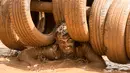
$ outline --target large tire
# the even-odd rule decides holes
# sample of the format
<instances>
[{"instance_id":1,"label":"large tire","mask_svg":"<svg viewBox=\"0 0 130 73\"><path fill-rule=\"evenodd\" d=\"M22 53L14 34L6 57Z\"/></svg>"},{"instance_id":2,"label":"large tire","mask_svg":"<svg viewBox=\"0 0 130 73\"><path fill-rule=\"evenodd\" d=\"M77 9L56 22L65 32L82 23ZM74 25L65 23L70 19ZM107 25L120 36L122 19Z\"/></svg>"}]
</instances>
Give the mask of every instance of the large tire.
<instances>
[{"instance_id":1,"label":"large tire","mask_svg":"<svg viewBox=\"0 0 130 73\"><path fill-rule=\"evenodd\" d=\"M65 0L64 4L65 2L65 7L64 7L65 9L64 13L65 15L65 19L67 27L68 32L71 38L77 41L82 42L87 42L89 39L88 25L87 22L87 13L86 15L87 3L86 5L87 1L88 0Z\"/></svg>"},{"instance_id":2,"label":"large tire","mask_svg":"<svg viewBox=\"0 0 130 73\"><path fill-rule=\"evenodd\" d=\"M90 36L90 42L92 45L94 51L99 55L104 55L105 54L104 47L104 41L103 36L104 38L104 33L105 19L106 19L108 10L113 1L114 0L94 0L94 2L91 9L90 14L89 22Z\"/></svg>"},{"instance_id":3,"label":"large tire","mask_svg":"<svg viewBox=\"0 0 130 73\"><path fill-rule=\"evenodd\" d=\"M10 5L9 10L10 12L11 22L15 30L19 37L22 41L23 43L29 46L45 46L53 43L54 41L54 33L47 34L43 34L36 29L36 27L35 27L31 17L30 10L30 4L31 0L10 0Z\"/></svg>"},{"instance_id":4,"label":"large tire","mask_svg":"<svg viewBox=\"0 0 130 73\"><path fill-rule=\"evenodd\" d=\"M21 50L25 49L24 45L25 46L19 39L19 38L13 29L11 23L9 13L9 9L8 11L9 7L9 0L2 0L1 2L2 6L1 10L2 8L0 16L1 17L0 22L0 34L2 35L0 35L2 43L9 48L15 50Z\"/></svg>"},{"instance_id":5,"label":"large tire","mask_svg":"<svg viewBox=\"0 0 130 73\"><path fill-rule=\"evenodd\" d=\"M52 0L53 8L53 13L56 24L59 25L63 22L65 21L64 16L64 0Z\"/></svg>"},{"instance_id":6,"label":"large tire","mask_svg":"<svg viewBox=\"0 0 130 73\"><path fill-rule=\"evenodd\" d=\"M110 8L108 12L108 15L106 21L105 27L104 42L105 46L107 51L106 52L107 57L112 61L117 63L121 63L124 64L129 62L128 59L127 54L126 56L125 41L125 32L126 24L130 8L129 4L130 6L130 4L129 0L114 0L113 3Z\"/></svg>"}]
</instances>

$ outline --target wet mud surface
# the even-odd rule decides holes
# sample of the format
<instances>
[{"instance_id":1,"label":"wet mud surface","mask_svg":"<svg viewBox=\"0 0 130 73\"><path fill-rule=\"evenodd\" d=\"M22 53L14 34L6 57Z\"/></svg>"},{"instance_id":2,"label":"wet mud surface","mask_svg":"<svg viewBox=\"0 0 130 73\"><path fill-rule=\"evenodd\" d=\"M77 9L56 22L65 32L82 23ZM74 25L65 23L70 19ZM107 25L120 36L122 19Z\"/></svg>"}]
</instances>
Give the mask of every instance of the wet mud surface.
<instances>
[{"instance_id":1,"label":"wet mud surface","mask_svg":"<svg viewBox=\"0 0 130 73\"><path fill-rule=\"evenodd\" d=\"M130 73L130 64L124 64L126 65L121 64L117 64L112 62L108 60L106 56L103 56L104 59L107 65L106 69L102 70L89 69L87 66L87 63L83 60L82 59L76 60L72 60L68 59L60 60L51 61L45 60L42 64L38 65L31 66L33 67L27 65L26 63L21 63L23 62L18 61L16 57L6 57L4 56L8 56L14 53L14 50L13 52L6 47L0 42L0 72L5 73L18 73L16 72L23 73L38 73L36 72L41 73L82 73L80 72L84 73L88 72L89 73Z\"/></svg>"}]
</instances>

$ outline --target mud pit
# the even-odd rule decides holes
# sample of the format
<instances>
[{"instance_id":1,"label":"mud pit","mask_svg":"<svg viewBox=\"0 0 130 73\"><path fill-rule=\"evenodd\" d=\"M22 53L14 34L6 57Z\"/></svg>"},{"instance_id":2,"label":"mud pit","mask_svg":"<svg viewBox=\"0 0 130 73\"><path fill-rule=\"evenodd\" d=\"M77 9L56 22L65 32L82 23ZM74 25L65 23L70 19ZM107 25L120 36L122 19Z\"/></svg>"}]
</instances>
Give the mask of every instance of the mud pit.
<instances>
[{"instance_id":1,"label":"mud pit","mask_svg":"<svg viewBox=\"0 0 130 73\"><path fill-rule=\"evenodd\" d=\"M95 70L94 68L94 70L87 67L87 62L83 61L85 60L80 59L76 60L66 59L51 61L46 60L41 64L40 65L28 66L28 64L21 62L16 59L16 57L12 57L7 55L9 55L12 54L12 50L10 53L10 50L1 43L0 44L0 71L2 73L29 73L27 72L32 73L38 73L36 72L43 73L88 73L86 72L91 73L126 73L130 72L130 64L124 65L113 63L108 60L106 56L103 57L106 62L107 66L107 68L103 70ZM6 56L4 55L9 56L8 57L4 57Z\"/></svg>"}]
</instances>

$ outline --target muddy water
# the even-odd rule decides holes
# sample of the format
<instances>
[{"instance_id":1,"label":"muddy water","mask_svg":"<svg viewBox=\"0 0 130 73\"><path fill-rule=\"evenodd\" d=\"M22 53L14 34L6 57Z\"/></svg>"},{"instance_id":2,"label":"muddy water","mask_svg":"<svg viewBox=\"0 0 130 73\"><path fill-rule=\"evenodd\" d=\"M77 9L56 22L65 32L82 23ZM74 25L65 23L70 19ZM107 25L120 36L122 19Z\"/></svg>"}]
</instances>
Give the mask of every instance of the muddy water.
<instances>
[{"instance_id":1,"label":"muddy water","mask_svg":"<svg viewBox=\"0 0 130 73\"><path fill-rule=\"evenodd\" d=\"M108 60L109 59L105 56L103 56L104 60L106 61L107 67L104 71L104 73L130 73L130 64L124 64L126 65L114 63ZM0 42L0 56L3 55L7 55L7 57L10 53L10 50L5 46L1 43L1 40Z\"/></svg>"}]
</instances>

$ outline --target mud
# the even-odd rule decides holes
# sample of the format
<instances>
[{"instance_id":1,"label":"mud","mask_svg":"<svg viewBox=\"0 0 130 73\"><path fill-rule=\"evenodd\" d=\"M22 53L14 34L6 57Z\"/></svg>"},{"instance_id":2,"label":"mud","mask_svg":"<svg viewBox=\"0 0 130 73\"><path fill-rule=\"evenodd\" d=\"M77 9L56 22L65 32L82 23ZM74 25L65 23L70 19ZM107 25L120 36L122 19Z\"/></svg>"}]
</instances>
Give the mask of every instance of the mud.
<instances>
[{"instance_id":1,"label":"mud","mask_svg":"<svg viewBox=\"0 0 130 73\"><path fill-rule=\"evenodd\" d=\"M46 60L40 64L38 65L30 66L27 64L17 60L17 57L13 57L9 55L15 54L15 51L14 50L10 50L6 47L0 42L0 72L5 73L10 73L8 72L14 73L18 73L16 72L23 73L29 73L27 72L34 73L38 73L36 72L43 73L82 73L80 72L84 73L88 72L89 73L129 73L130 71L130 64L124 64L126 65L121 64L117 64L112 62L108 60L106 56L103 56L103 58L105 61L107 65L106 69L102 70L98 70L92 69L89 68L87 62L85 60L81 59L76 60L66 59L58 60L50 61Z\"/></svg>"}]
</instances>

